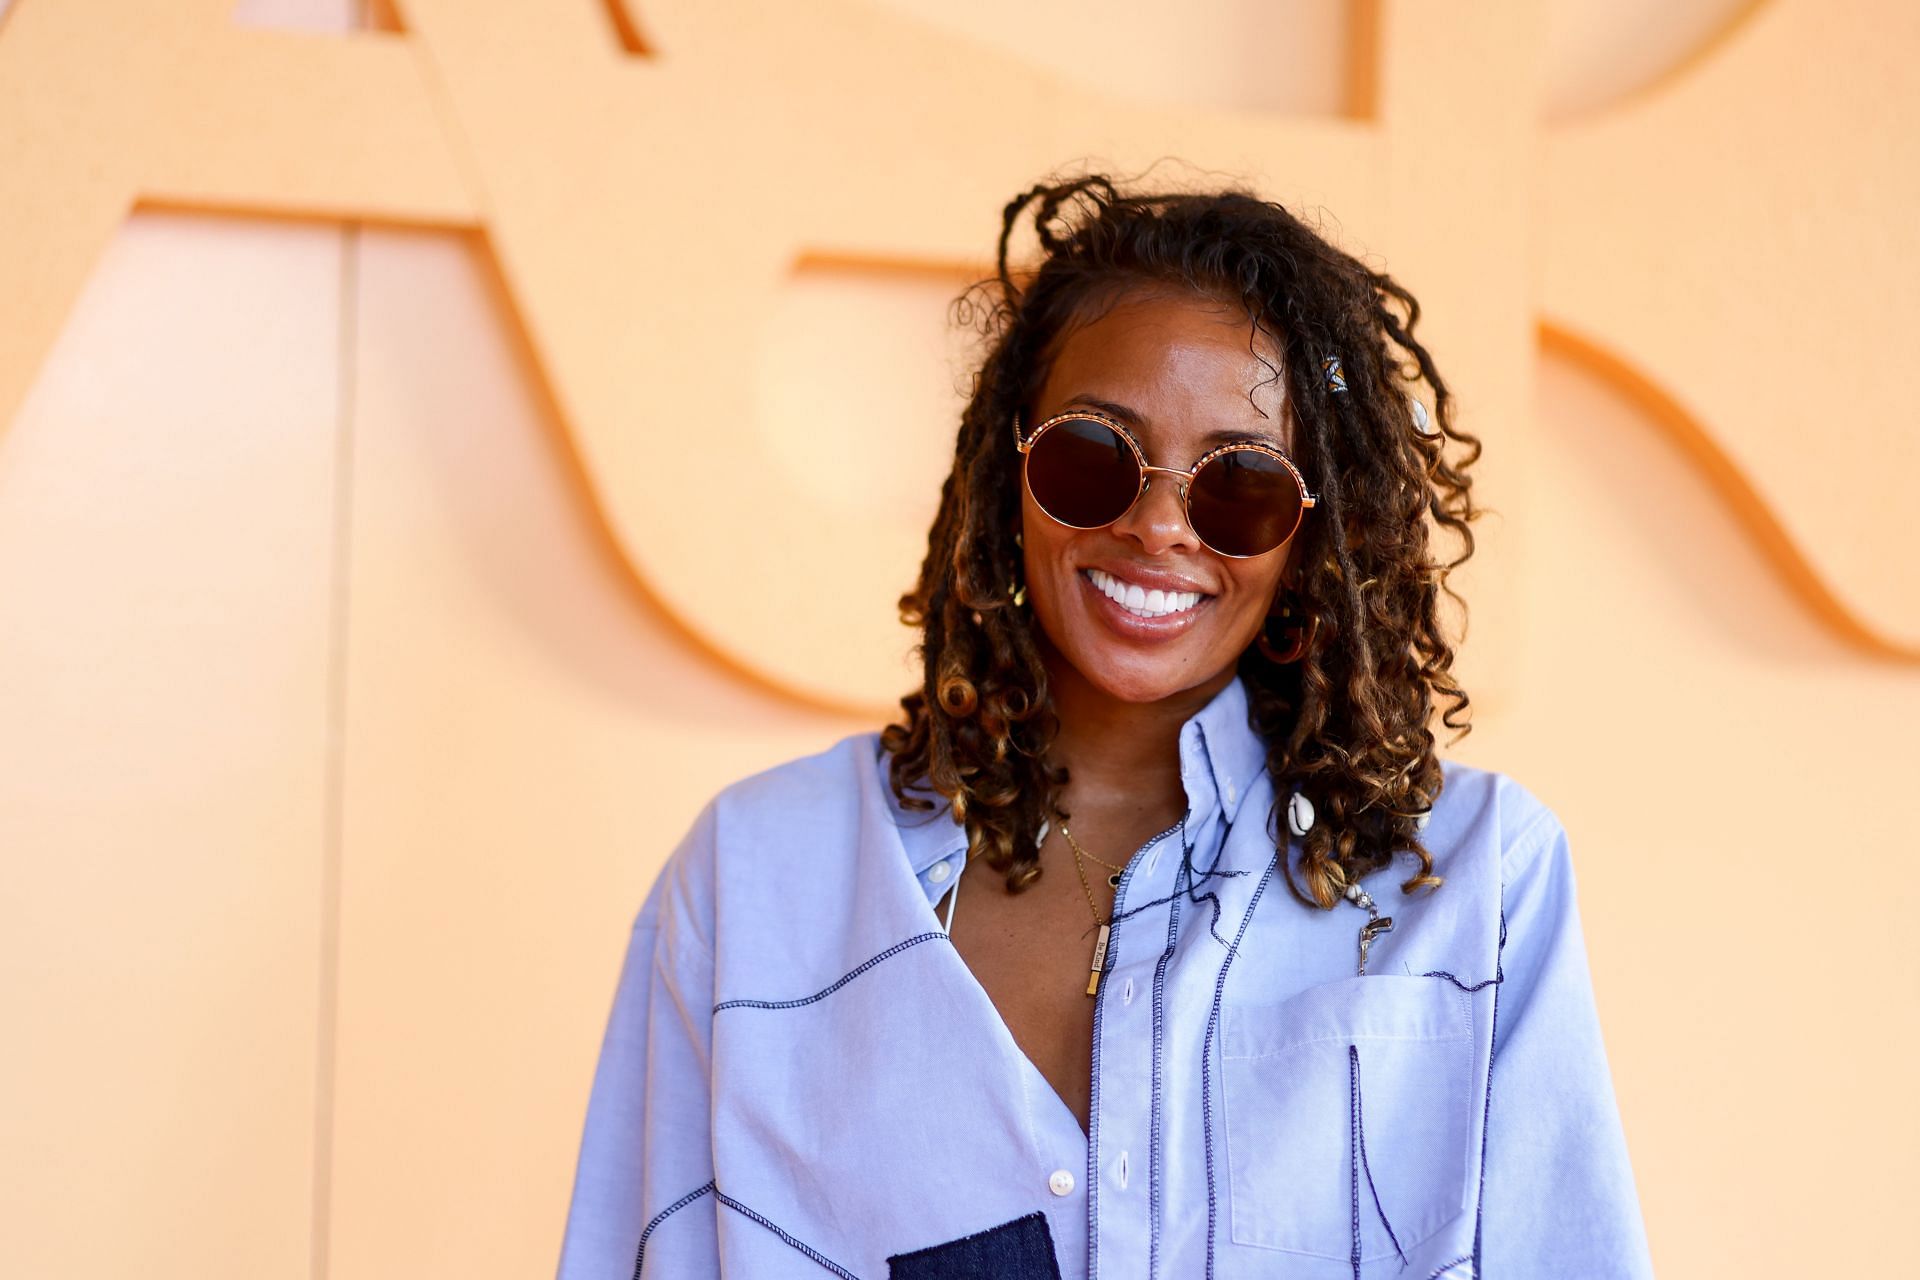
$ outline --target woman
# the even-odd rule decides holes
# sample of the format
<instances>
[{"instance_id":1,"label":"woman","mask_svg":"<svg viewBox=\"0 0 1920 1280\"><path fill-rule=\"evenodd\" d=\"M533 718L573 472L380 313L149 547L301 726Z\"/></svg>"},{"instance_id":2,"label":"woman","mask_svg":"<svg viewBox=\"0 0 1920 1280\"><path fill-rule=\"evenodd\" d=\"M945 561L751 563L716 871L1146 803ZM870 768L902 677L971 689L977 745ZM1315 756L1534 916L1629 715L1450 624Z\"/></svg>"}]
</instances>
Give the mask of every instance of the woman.
<instances>
[{"instance_id":1,"label":"woman","mask_svg":"<svg viewBox=\"0 0 1920 1280\"><path fill-rule=\"evenodd\" d=\"M1651 1268L1590 988L1565 833L1550 810L1507 776L1437 759L1429 718L1466 732L1436 607L1449 570L1471 553L1469 477L1480 443L1452 425L1452 399L1414 331L1416 301L1275 206L1242 193L1137 196L1094 176L1029 190L1006 208L996 278L983 286L988 343L917 586L901 605L922 636L925 679L897 724L733 785L708 804L640 910L593 1088L561 1266L562 1277L1283 1278L1641 1276ZM1009 271L1007 241L1031 214L1044 259L1029 278ZM1435 561L1427 518L1458 538L1459 557Z\"/></svg>"}]
</instances>

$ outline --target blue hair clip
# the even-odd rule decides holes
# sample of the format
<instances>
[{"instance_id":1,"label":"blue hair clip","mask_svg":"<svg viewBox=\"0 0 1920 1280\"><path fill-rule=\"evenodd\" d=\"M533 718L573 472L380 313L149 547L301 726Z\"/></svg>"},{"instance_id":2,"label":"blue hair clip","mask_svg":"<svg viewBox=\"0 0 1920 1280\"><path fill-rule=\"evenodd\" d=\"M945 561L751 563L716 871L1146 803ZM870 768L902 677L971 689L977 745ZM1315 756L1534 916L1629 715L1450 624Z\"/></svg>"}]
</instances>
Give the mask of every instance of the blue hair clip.
<instances>
[{"instance_id":1,"label":"blue hair clip","mask_svg":"<svg viewBox=\"0 0 1920 1280\"><path fill-rule=\"evenodd\" d=\"M1322 360L1322 369L1326 379L1328 391L1334 394L1345 393L1348 389L1339 357L1335 355L1325 355Z\"/></svg>"}]
</instances>

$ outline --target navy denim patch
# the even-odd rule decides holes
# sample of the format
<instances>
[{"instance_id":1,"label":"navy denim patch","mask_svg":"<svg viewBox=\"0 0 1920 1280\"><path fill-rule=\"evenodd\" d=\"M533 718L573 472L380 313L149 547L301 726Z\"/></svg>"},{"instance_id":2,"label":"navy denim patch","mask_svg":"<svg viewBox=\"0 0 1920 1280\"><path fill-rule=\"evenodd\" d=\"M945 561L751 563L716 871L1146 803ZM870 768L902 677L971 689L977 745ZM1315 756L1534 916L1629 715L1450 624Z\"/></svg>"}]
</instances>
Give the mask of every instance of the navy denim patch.
<instances>
[{"instance_id":1,"label":"navy denim patch","mask_svg":"<svg viewBox=\"0 0 1920 1280\"><path fill-rule=\"evenodd\" d=\"M953 1241L889 1257L889 1280L1062 1280L1045 1215L1037 1211L997 1226Z\"/></svg>"}]
</instances>

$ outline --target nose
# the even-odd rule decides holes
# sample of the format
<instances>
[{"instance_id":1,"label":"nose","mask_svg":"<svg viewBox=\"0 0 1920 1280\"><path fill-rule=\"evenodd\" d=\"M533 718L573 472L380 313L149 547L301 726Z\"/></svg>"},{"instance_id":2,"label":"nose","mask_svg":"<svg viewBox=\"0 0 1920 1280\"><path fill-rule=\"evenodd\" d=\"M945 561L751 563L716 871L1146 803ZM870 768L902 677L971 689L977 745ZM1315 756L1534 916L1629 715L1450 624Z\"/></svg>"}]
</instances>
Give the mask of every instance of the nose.
<instances>
[{"instance_id":1,"label":"nose","mask_svg":"<svg viewBox=\"0 0 1920 1280\"><path fill-rule=\"evenodd\" d=\"M1188 478L1185 474L1152 468L1148 470L1146 488L1133 505L1111 528L1116 535L1136 542L1143 554L1152 556L1175 550L1197 550L1201 544L1187 522L1184 498Z\"/></svg>"}]
</instances>

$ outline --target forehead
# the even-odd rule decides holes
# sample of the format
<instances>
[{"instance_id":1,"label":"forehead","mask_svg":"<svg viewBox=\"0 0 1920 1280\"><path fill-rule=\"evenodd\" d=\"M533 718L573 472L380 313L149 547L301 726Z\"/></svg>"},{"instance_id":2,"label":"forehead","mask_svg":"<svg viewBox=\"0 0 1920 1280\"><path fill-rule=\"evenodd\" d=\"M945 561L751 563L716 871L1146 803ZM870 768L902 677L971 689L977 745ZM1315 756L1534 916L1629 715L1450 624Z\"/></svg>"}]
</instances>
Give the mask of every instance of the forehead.
<instances>
[{"instance_id":1,"label":"forehead","mask_svg":"<svg viewBox=\"0 0 1920 1280\"><path fill-rule=\"evenodd\" d=\"M1219 436L1251 437L1287 447L1292 443L1281 354L1268 333L1258 329L1245 309L1195 295L1159 292L1128 294L1069 329L1058 343L1034 410L1038 419L1090 400L1131 411L1122 415L1146 442L1165 446L1194 445Z\"/></svg>"}]
</instances>

